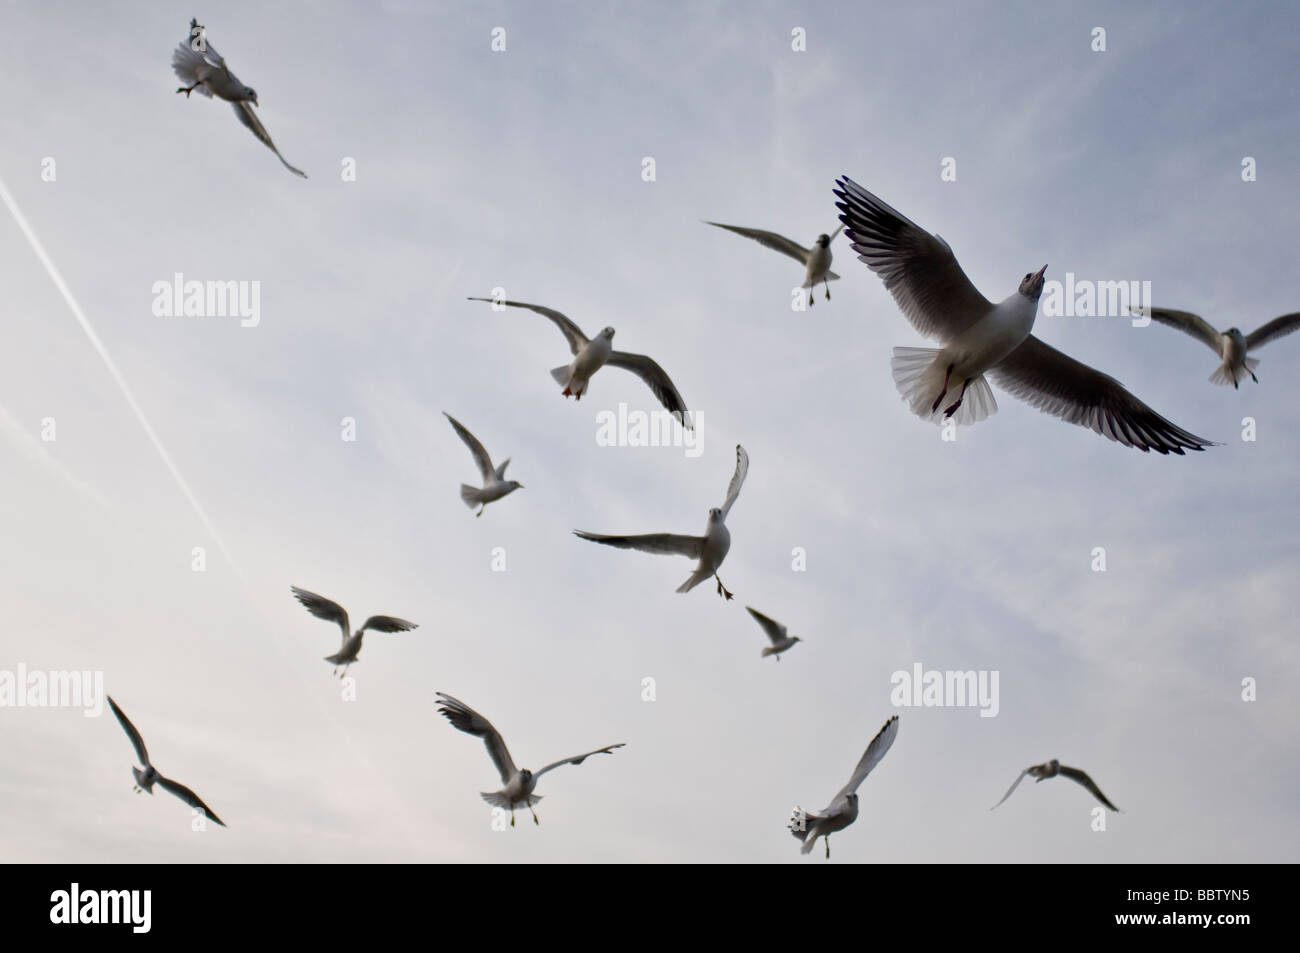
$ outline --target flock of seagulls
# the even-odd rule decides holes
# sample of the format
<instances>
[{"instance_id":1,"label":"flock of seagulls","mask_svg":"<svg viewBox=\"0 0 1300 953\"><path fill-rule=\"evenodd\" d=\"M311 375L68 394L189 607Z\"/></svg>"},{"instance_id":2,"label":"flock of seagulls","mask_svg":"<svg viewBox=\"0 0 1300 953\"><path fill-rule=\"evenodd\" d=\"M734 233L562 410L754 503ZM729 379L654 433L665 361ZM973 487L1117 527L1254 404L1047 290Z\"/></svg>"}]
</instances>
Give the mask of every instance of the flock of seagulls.
<instances>
[{"instance_id":1,"label":"flock of seagulls","mask_svg":"<svg viewBox=\"0 0 1300 953\"><path fill-rule=\"evenodd\" d=\"M1026 273L1015 292L995 303L985 298L966 277L949 245L846 176L833 188L841 224L807 248L775 232L712 222L706 224L752 239L801 263L810 306L820 283L829 302L833 242L842 230L861 262L880 278L915 331L940 343L938 348L896 347L891 364L895 386L913 413L929 421L974 424L998 410L991 383L1045 412L1136 449L1176 455L1214 445L1159 415L1113 378L1054 349L1032 334L1048 266ZM590 338L562 312L541 305L471 296L496 308L527 309L550 320L563 335L573 359L549 372L565 398L582 399L600 368L612 366L634 373L683 427L692 427L691 414L676 385L658 362L645 355L614 350L612 326ZM735 469L722 506L710 509L703 536L674 534L610 535L574 530L579 538L611 547L692 558L697 566L676 592L687 593L712 577L723 600L734 599L718 574L732 544L726 521L748 475L749 455L737 444ZM486 718L448 693L437 692L437 710L459 731L482 738L502 783L500 790L481 793L486 803L511 813L526 807L538 824L536 784L548 771L626 746L619 742L554 762L534 772L516 766L500 733ZM206 38L206 30L192 19L190 36L175 51L171 65L184 84L176 91L229 101L240 121L296 175L307 177L283 158L255 112L259 95L237 78ZM1247 336L1234 327L1222 333L1191 312L1154 308L1134 309L1197 338L1213 349L1222 363L1210 380L1235 387L1259 365L1250 353L1300 327L1300 312L1277 317ZM797 809L788 826L806 855L822 837L828 859L830 836L854 823L859 814L859 787L895 744L900 718L894 714L870 742L849 779L819 813ZM417 624L395 616L374 615L353 633L346 609L324 596L293 586L292 595L311 615L340 627L341 648L327 658L340 678L357 662L365 632L399 633L417 629ZM509 459L496 466L481 442L460 421L443 413L474 459L482 486L460 485L460 499L480 517L488 505L524 486L505 477ZM155 783L219 825L226 826L192 790L161 775L151 762L142 738L113 699L108 699L143 768L132 767L136 791L152 792ZM1118 810L1085 772L1054 760L1024 769L994 809L1006 801L1027 775L1039 782L1060 775L1076 781L1112 812ZM779 657L802 640L770 617L749 606L745 607L769 640L761 655Z\"/></svg>"}]
</instances>

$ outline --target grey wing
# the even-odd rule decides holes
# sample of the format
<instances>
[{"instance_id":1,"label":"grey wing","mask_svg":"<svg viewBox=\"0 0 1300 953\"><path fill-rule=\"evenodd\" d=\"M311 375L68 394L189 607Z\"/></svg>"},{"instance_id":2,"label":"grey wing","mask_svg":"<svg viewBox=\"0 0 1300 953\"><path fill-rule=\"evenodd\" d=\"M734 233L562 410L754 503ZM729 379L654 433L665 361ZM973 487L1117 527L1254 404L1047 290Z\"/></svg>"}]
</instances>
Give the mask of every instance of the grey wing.
<instances>
[{"instance_id":1,"label":"grey wing","mask_svg":"<svg viewBox=\"0 0 1300 953\"><path fill-rule=\"evenodd\" d=\"M418 628L418 624L395 617L383 615L377 615L369 618L359 631L369 630L387 633L408 631Z\"/></svg>"},{"instance_id":2,"label":"grey wing","mask_svg":"<svg viewBox=\"0 0 1300 953\"><path fill-rule=\"evenodd\" d=\"M758 622L771 642L776 645L787 636L787 628L781 625L772 619L750 607L745 607L751 616Z\"/></svg>"},{"instance_id":3,"label":"grey wing","mask_svg":"<svg viewBox=\"0 0 1300 953\"><path fill-rule=\"evenodd\" d=\"M1007 800L1025 777L1029 774L1029 769L1023 770L1004 795L1002 799L989 810L995 809Z\"/></svg>"},{"instance_id":4,"label":"grey wing","mask_svg":"<svg viewBox=\"0 0 1300 953\"><path fill-rule=\"evenodd\" d=\"M832 803L854 792L884 756L893 744L898 732L898 716L894 715L885 724L868 746L857 765L850 780L837 794Z\"/></svg>"},{"instance_id":5,"label":"grey wing","mask_svg":"<svg viewBox=\"0 0 1300 953\"><path fill-rule=\"evenodd\" d=\"M489 754L500 775L503 784L507 784L518 771L500 734L486 718L455 698L442 692L436 692L440 700L438 710L460 731L483 738Z\"/></svg>"},{"instance_id":6,"label":"grey wing","mask_svg":"<svg viewBox=\"0 0 1300 953\"><path fill-rule=\"evenodd\" d=\"M727 225L710 221L706 223L732 232L756 241L768 248L782 253L806 265L810 250L787 238L771 231Z\"/></svg>"},{"instance_id":7,"label":"grey wing","mask_svg":"<svg viewBox=\"0 0 1300 953\"><path fill-rule=\"evenodd\" d=\"M148 767L150 763L146 747L141 735L115 702L110 696L108 701L119 723L127 734L135 750L137 757L142 765Z\"/></svg>"},{"instance_id":8,"label":"grey wing","mask_svg":"<svg viewBox=\"0 0 1300 953\"><path fill-rule=\"evenodd\" d=\"M173 69L178 78L204 96L211 98L213 94L205 82L214 72L226 70L224 60L207 41L205 32L196 37L193 31L200 28L196 20L192 20L190 33L185 41L180 43L173 55L172 62ZM196 50L195 45L201 42L203 48ZM205 85L194 86L200 82Z\"/></svg>"},{"instance_id":9,"label":"grey wing","mask_svg":"<svg viewBox=\"0 0 1300 953\"><path fill-rule=\"evenodd\" d=\"M829 236L829 242L833 242L844 229L845 225L841 222L833 232Z\"/></svg>"},{"instance_id":10,"label":"grey wing","mask_svg":"<svg viewBox=\"0 0 1300 953\"><path fill-rule=\"evenodd\" d=\"M498 481L503 481L506 469L510 462L510 458L508 458L495 468L495 475Z\"/></svg>"},{"instance_id":11,"label":"grey wing","mask_svg":"<svg viewBox=\"0 0 1300 953\"><path fill-rule=\"evenodd\" d=\"M495 473L490 457L480 441L455 419L443 412L457 433L470 450L478 469L485 484L490 483Z\"/></svg>"},{"instance_id":12,"label":"grey wing","mask_svg":"<svg viewBox=\"0 0 1300 953\"><path fill-rule=\"evenodd\" d=\"M1300 312L1289 314L1276 318L1262 326L1246 337L1247 351L1256 349L1273 340L1291 333L1300 327Z\"/></svg>"},{"instance_id":13,"label":"grey wing","mask_svg":"<svg viewBox=\"0 0 1300 953\"><path fill-rule=\"evenodd\" d=\"M1179 427L1161 416L1130 393L1117 380L1065 355L1031 335L992 370L991 375L1006 390L1040 410L1094 431L1120 443L1146 452L1153 449L1162 454L1172 453L1183 455L1184 449L1201 450L1214 444Z\"/></svg>"},{"instance_id":14,"label":"grey wing","mask_svg":"<svg viewBox=\"0 0 1300 953\"><path fill-rule=\"evenodd\" d=\"M1112 811L1120 811L1105 796L1098 787L1084 771L1066 766L1060 766L1060 774L1073 780L1087 788L1099 801Z\"/></svg>"},{"instance_id":15,"label":"grey wing","mask_svg":"<svg viewBox=\"0 0 1300 953\"><path fill-rule=\"evenodd\" d=\"M1174 328L1200 340L1217 354L1221 353L1221 334L1201 317L1192 313L1178 310L1156 308L1136 307L1129 310L1148 316L1158 323Z\"/></svg>"},{"instance_id":16,"label":"grey wing","mask_svg":"<svg viewBox=\"0 0 1300 953\"><path fill-rule=\"evenodd\" d=\"M667 374L657 362L647 356L617 351L612 351L607 360L607 364L629 370L641 379L650 388L662 405L681 421L685 427L691 427L685 402Z\"/></svg>"},{"instance_id":17,"label":"grey wing","mask_svg":"<svg viewBox=\"0 0 1300 953\"><path fill-rule=\"evenodd\" d=\"M682 555L697 559L701 558L706 538L664 533L622 536L597 534L574 530L574 534L583 539L619 548L634 549L649 553Z\"/></svg>"},{"instance_id":18,"label":"grey wing","mask_svg":"<svg viewBox=\"0 0 1300 953\"><path fill-rule=\"evenodd\" d=\"M531 310L544 316L551 320L564 335L569 345L572 354L576 356L589 341L577 325L561 312L541 305L510 301L497 302L494 298L471 297L467 300L482 301L495 304L499 303L505 306Z\"/></svg>"},{"instance_id":19,"label":"grey wing","mask_svg":"<svg viewBox=\"0 0 1300 953\"><path fill-rule=\"evenodd\" d=\"M624 742L608 746L577 756L568 758L552 763L533 773L534 779L542 775L553 769L567 764L578 765L582 764L585 759L595 754L602 753L611 753L616 749L625 746Z\"/></svg>"},{"instance_id":20,"label":"grey wing","mask_svg":"<svg viewBox=\"0 0 1300 953\"><path fill-rule=\"evenodd\" d=\"M749 466L749 458L747 453L741 445L737 445L737 465L728 489L726 499L722 508L722 512L724 520L735 503L747 474Z\"/></svg>"},{"instance_id":21,"label":"grey wing","mask_svg":"<svg viewBox=\"0 0 1300 953\"><path fill-rule=\"evenodd\" d=\"M199 809L210 819L219 825L225 827L225 823L189 788L179 783L160 775L158 781L161 787L179 798L193 808Z\"/></svg>"},{"instance_id":22,"label":"grey wing","mask_svg":"<svg viewBox=\"0 0 1300 953\"><path fill-rule=\"evenodd\" d=\"M847 177L842 177L833 193L842 200L836 203L853 249L867 266L880 277L909 321L921 333L947 341L959 335L992 308L992 304L973 286L959 265L951 249L943 239L926 231Z\"/></svg>"},{"instance_id":23,"label":"grey wing","mask_svg":"<svg viewBox=\"0 0 1300 953\"><path fill-rule=\"evenodd\" d=\"M324 597L306 590L291 585L291 590L299 602L315 617L338 624L341 630L344 643L351 635L348 614L342 606Z\"/></svg>"},{"instance_id":24,"label":"grey wing","mask_svg":"<svg viewBox=\"0 0 1300 953\"><path fill-rule=\"evenodd\" d=\"M281 154L255 112L253 104L247 101L239 101L232 103L235 113L242 123L253 132L260 141L272 150L288 170L302 178L307 178L306 173L288 163Z\"/></svg>"}]
</instances>

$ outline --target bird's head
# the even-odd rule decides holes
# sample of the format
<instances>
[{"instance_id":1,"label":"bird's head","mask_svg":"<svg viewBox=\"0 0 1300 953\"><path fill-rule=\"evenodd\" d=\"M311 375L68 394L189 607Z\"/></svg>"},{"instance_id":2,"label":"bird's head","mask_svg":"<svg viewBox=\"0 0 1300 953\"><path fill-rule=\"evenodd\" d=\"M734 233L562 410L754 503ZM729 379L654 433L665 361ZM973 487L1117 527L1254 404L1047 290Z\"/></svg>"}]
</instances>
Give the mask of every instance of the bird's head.
<instances>
[{"instance_id":1,"label":"bird's head","mask_svg":"<svg viewBox=\"0 0 1300 953\"><path fill-rule=\"evenodd\" d=\"M509 485L513 491L513 489L519 489L524 488L523 484L517 481L511 480L513 481L509 481Z\"/></svg>"},{"instance_id":2,"label":"bird's head","mask_svg":"<svg viewBox=\"0 0 1300 953\"><path fill-rule=\"evenodd\" d=\"M1060 764L1059 759L1051 759L1048 763L1048 767L1050 771L1054 774L1059 772Z\"/></svg>"},{"instance_id":3,"label":"bird's head","mask_svg":"<svg viewBox=\"0 0 1300 953\"><path fill-rule=\"evenodd\" d=\"M790 638L792 642L797 642L802 641L801 637L795 636Z\"/></svg>"},{"instance_id":4,"label":"bird's head","mask_svg":"<svg viewBox=\"0 0 1300 953\"><path fill-rule=\"evenodd\" d=\"M831 240L828 234L823 233L817 237L816 244L820 247L825 248L829 246Z\"/></svg>"},{"instance_id":5,"label":"bird's head","mask_svg":"<svg viewBox=\"0 0 1300 953\"><path fill-rule=\"evenodd\" d=\"M525 785L529 784L533 778L533 773L528 769L521 769L520 776Z\"/></svg>"},{"instance_id":6,"label":"bird's head","mask_svg":"<svg viewBox=\"0 0 1300 953\"><path fill-rule=\"evenodd\" d=\"M600 336L610 341L614 338L615 333L615 329L607 326L601 331Z\"/></svg>"},{"instance_id":7,"label":"bird's head","mask_svg":"<svg viewBox=\"0 0 1300 953\"><path fill-rule=\"evenodd\" d=\"M712 523L721 521L723 517L722 510L716 507L709 510L709 521Z\"/></svg>"},{"instance_id":8,"label":"bird's head","mask_svg":"<svg viewBox=\"0 0 1300 953\"><path fill-rule=\"evenodd\" d=\"M243 91L243 98L248 101L250 101L256 106L260 108L260 104L258 101L258 95L255 90L250 87L245 87Z\"/></svg>"},{"instance_id":9,"label":"bird's head","mask_svg":"<svg viewBox=\"0 0 1300 953\"><path fill-rule=\"evenodd\" d=\"M1044 284L1044 275L1048 266L1044 265L1038 272L1025 275L1019 287L1019 292L1032 300L1037 301L1041 295Z\"/></svg>"},{"instance_id":10,"label":"bird's head","mask_svg":"<svg viewBox=\"0 0 1300 953\"><path fill-rule=\"evenodd\" d=\"M1232 327L1225 333L1238 344L1244 343L1245 337L1243 333L1236 327Z\"/></svg>"}]
</instances>

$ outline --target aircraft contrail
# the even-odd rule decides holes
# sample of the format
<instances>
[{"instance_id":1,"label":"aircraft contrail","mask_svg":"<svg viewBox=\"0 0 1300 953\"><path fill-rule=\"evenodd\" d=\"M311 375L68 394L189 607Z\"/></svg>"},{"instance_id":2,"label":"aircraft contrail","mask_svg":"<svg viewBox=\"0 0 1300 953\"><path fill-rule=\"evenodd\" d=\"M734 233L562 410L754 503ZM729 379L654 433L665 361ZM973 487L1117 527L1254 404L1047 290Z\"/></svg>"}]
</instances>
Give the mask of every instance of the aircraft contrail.
<instances>
[{"instance_id":1,"label":"aircraft contrail","mask_svg":"<svg viewBox=\"0 0 1300 953\"><path fill-rule=\"evenodd\" d=\"M0 198L8 209L36 255L120 389L129 406L201 522L241 581L247 581L175 463L163 445L106 348L11 195L4 182L0 178Z\"/></svg>"}]
</instances>

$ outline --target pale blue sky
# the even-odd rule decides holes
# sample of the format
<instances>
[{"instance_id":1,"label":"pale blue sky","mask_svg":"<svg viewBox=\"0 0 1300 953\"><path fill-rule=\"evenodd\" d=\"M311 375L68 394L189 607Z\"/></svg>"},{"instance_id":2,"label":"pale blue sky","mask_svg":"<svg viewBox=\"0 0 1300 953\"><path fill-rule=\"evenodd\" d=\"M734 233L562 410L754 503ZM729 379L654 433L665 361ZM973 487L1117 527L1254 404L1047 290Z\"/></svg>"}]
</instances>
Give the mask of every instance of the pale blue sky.
<instances>
[{"instance_id":1,"label":"pale blue sky","mask_svg":"<svg viewBox=\"0 0 1300 953\"><path fill-rule=\"evenodd\" d=\"M0 857L33 861L801 861L785 825L793 806L823 807L888 716L895 669L998 669L1001 711L902 709L897 744L862 789L862 817L833 840L833 861L1297 861L1297 616L1300 336L1262 349L1258 383L1227 391L1208 384L1215 357L1190 337L1113 318L1039 318L1038 336L1115 376L1175 423L1225 444L1182 459L1145 455L1044 415L998 391L999 413L948 443L900 402L888 370L892 346L926 344L839 238L832 301L790 312L799 266L700 219L773 229L805 243L836 225L831 185L845 173L947 240L986 297L1002 299L1027 271L1153 282L1156 301L1248 330L1298 305L1294 279L1300 203L1293 8L1284 4L681 4L222 4L219 9L8 2L0 6L2 178L42 240L248 582L222 558L8 213L0 209L4 347L0 351L0 550L7 619L0 668L95 669L143 733L160 770L195 788L231 827L194 835L181 802L131 794L131 746L113 720L68 711L2 709L8 768L0 774ZM598 411L654 401L632 376L604 370L580 405L562 400L546 371L567 359L563 339L542 317L464 301L495 288L563 310L589 333L614 325L619 346L655 356L704 420L704 453L596 446ZM532 767L613 741L628 747L544 778L541 823L495 833L477 792L498 787L483 747L435 714L434 690L451 692L495 721L519 763ZM675 593L689 562L595 547L569 531L697 533L724 494L740 441L753 459L722 577L738 599ZM260 102L259 114L286 158L311 176L296 180L217 101L177 96L169 59L192 14ZM368 636L348 704L324 661L337 635L291 600L291 583L337 598L357 617L389 612L421 623L414 633ZM179 272L196 279L261 281L261 320L153 317L151 286ZM474 519L455 492L475 471L442 410L467 424L527 487ZM1019 769L1055 757L1087 769L1124 813L1093 833L1088 793L1062 780L1023 788L989 814ZM784 622L806 640L774 663L745 603ZM209 571L190 572L191 547L209 547ZM1239 700L1244 676L1259 678L1259 701ZM1241 157L1257 158L1258 182L1241 182ZM1089 571L1093 547L1107 548L1108 572ZM357 418L358 441L339 440L342 417ZM507 28L507 52L489 51L494 26ZM42 418L57 419L57 442L39 441ZM940 181L942 157L957 159L957 182ZM792 548L808 550L807 572L790 571ZM791 28L807 29L807 52L790 50ZM492 548L505 547L508 571L490 571ZM641 701L642 678L657 679L658 701ZM343 157L357 160L357 182L340 181ZM1090 49L1094 26L1107 28L1107 52ZM657 181L641 181L642 157L656 158ZM1257 420L1258 441L1240 440L1244 416Z\"/></svg>"}]
</instances>

